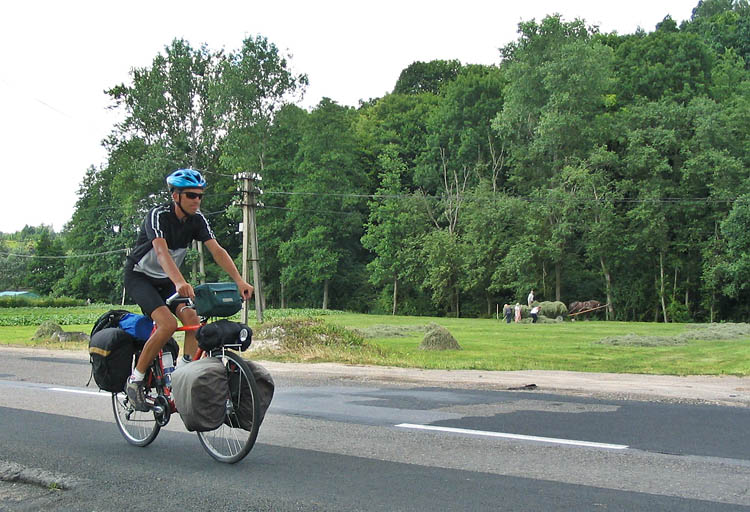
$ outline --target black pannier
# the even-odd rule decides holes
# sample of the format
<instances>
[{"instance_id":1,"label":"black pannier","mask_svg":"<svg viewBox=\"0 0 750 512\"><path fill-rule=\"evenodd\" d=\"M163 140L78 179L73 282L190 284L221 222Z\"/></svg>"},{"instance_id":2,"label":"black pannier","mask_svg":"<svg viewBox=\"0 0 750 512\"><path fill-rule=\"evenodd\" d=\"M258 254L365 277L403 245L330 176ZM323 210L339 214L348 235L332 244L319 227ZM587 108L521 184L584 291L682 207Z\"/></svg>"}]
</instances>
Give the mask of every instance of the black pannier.
<instances>
[{"instance_id":1,"label":"black pannier","mask_svg":"<svg viewBox=\"0 0 750 512\"><path fill-rule=\"evenodd\" d=\"M196 337L199 347L205 351L209 351L227 345L240 345L240 350L244 351L250 346L252 339L252 331L250 327L245 324L230 321L223 319L218 321L204 325L197 330Z\"/></svg>"},{"instance_id":2,"label":"black pannier","mask_svg":"<svg viewBox=\"0 0 750 512\"><path fill-rule=\"evenodd\" d=\"M229 418L225 419L225 423L236 428L238 422L240 427L248 431L252 429L253 405L249 386L244 378L241 381L241 387L239 383L239 374L235 372L230 372L229 379L229 387L232 400L235 405L235 410L236 418ZM255 381L258 392L257 398L259 402L260 415L258 419L259 428L270 405L274 394L275 385L272 377L266 368L254 362L245 360L245 362L249 365ZM230 425L230 421L235 424Z\"/></svg>"},{"instance_id":3,"label":"black pannier","mask_svg":"<svg viewBox=\"0 0 750 512\"><path fill-rule=\"evenodd\" d=\"M95 322L89 337L92 337L98 332L106 328L110 328L119 327L119 323L122 318L131 313L126 310L109 310L98 318Z\"/></svg>"},{"instance_id":4,"label":"black pannier","mask_svg":"<svg viewBox=\"0 0 750 512\"><path fill-rule=\"evenodd\" d=\"M100 389L111 392L123 392L127 379L131 373L133 357L136 339L122 329L109 327L100 330L92 335L89 342L89 352L93 378Z\"/></svg>"},{"instance_id":5,"label":"black pannier","mask_svg":"<svg viewBox=\"0 0 750 512\"><path fill-rule=\"evenodd\" d=\"M226 368L220 359L213 357L206 357L179 367L172 374L172 390L177 410L187 430L200 432L213 430L222 424L226 414L226 403L229 395L228 389Z\"/></svg>"}]
</instances>

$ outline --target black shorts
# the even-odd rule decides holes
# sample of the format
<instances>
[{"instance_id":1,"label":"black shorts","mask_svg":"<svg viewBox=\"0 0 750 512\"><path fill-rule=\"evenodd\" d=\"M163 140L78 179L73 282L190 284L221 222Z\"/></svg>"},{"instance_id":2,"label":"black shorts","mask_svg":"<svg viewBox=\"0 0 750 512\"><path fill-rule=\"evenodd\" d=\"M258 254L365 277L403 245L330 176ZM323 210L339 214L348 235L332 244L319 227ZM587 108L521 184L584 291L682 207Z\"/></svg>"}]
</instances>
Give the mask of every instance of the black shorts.
<instances>
[{"instance_id":1,"label":"black shorts","mask_svg":"<svg viewBox=\"0 0 750 512\"><path fill-rule=\"evenodd\" d=\"M142 311L145 315L150 317L152 312L159 307L166 305L165 300L176 293L176 289L174 283L169 279L159 279L150 277L145 274L128 269L126 269L124 275L124 283L126 292L135 303L139 305ZM169 306L174 314L179 303Z\"/></svg>"}]
</instances>

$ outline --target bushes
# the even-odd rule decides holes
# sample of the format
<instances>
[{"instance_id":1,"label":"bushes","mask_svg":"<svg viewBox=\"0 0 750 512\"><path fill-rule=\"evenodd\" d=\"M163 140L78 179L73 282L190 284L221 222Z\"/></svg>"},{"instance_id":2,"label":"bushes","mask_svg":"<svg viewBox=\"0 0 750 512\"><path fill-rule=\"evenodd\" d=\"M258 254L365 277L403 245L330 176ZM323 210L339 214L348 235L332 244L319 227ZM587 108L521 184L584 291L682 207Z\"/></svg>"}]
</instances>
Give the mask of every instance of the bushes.
<instances>
[{"instance_id":1,"label":"bushes","mask_svg":"<svg viewBox=\"0 0 750 512\"><path fill-rule=\"evenodd\" d=\"M34 307L72 307L85 305L85 300L68 297L48 297L38 298L16 297L8 296L10 297L0 297L0 308Z\"/></svg>"}]
</instances>

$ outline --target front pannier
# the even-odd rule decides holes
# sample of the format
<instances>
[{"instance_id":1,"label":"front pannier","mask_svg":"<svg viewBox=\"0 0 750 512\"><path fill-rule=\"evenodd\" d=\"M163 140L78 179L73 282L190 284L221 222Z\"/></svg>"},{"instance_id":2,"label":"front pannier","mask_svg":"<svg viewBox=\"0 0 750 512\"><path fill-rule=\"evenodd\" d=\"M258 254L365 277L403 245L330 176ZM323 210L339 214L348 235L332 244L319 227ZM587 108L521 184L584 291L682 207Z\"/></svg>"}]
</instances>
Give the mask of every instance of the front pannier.
<instances>
[{"instance_id":1,"label":"front pannier","mask_svg":"<svg viewBox=\"0 0 750 512\"><path fill-rule=\"evenodd\" d=\"M172 374L172 390L176 407L187 430L200 432L213 430L220 426L224 420L226 412L226 402L229 397L228 381L225 367L220 359L213 357L207 357L178 367Z\"/></svg>"},{"instance_id":2,"label":"front pannier","mask_svg":"<svg viewBox=\"0 0 750 512\"><path fill-rule=\"evenodd\" d=\"M89 342L89 349L93 378L100 389L111 392L123 392L127 379L131 373L133 357L135 348L134 344L135 340L131 335L119 328L105 328L94 333Z\"/></svg>"},{"instance_id":3,"label":"front pannier","mask_svg":"<svg viewBox=\"0 0 750 512\"><path fill-rule=\"evenodd\" d=\"M232 400L235 405L235 411L238 423L241 428L248 431L252 429L253 407L252 397L249 386L244 378L240 381L239 373L234 372L230 372L229 381L229 386ZM270 405L274 394L275 385L272 377L266 368L252 361L244 361L249 365L255 381L258 392L257 398L259 402L260 415L258 419L258 426L262 423L266 412ZM229 424L230 418L226 418L225 423Z\"/></svg>"}]
</instances>

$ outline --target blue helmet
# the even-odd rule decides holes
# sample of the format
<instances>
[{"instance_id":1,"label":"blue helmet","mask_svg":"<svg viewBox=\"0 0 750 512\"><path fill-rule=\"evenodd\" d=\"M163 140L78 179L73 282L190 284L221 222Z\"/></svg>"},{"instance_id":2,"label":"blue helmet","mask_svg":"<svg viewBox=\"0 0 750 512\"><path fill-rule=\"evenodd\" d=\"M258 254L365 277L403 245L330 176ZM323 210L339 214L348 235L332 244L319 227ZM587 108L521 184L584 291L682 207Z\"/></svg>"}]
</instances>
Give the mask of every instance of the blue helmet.
<instances>
[{"instance_id":1,"label":"blue helmet","mask_svg":"<svg viewBox=\"0 0 750 512\"><path fill-rule=\"evenodd\" d=\"M200 188L202 189L206 187L206 182L200 172L192 169L180 169L170 174L166 179L166 181L171 191L175 189L194 188Z\"/></svg>"}]
</instances>

